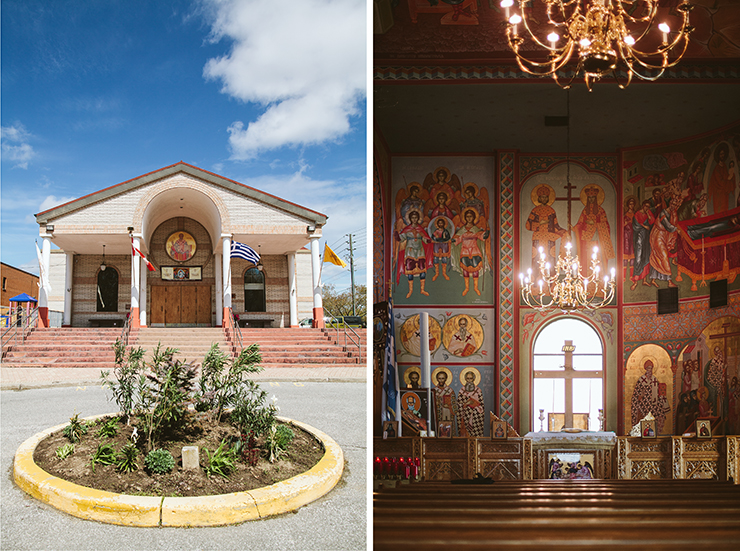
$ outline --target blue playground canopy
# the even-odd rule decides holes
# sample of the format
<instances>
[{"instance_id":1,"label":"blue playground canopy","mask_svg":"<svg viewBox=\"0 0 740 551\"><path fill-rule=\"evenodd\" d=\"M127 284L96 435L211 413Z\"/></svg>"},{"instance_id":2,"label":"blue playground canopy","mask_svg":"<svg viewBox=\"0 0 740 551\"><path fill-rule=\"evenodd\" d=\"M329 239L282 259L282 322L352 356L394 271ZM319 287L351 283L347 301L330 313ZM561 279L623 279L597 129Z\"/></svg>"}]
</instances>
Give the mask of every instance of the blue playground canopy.
<instances>
[{"instance_id":1,"label":"blue playground canopy","mask_svg":"<svg viewBox=\"0 0 740 551\"><path fill-rule=\"evenodd\" d=\"M9 302L32 302L36 303L37 301L38 300L30 296L26 293L22 293L22 294L16 296L9 299Z\"/></svg>"}]
</instances>

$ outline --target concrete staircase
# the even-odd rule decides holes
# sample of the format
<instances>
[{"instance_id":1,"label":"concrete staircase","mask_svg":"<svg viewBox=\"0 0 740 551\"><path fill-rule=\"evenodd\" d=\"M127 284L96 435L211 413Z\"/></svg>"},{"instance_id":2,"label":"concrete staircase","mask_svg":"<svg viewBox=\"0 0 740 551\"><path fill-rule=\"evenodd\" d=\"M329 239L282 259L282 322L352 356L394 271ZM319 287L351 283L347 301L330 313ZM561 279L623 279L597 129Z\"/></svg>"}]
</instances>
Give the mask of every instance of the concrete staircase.
<instances>
[{"instance_id":1,"label":"concrete staircase","mask_svg":"<svg viewBox=\"0 0 740 551\"><path fill-rule=\"evenodd\" d=\"M48 367L77 368L81 367L107 369L112 369L116 363L113 345L122 332L120 328L52 328L48 329L34 329L23 344L11 343L3 348L2 367Z\"/></svg>"},{"instance_id":2,"label":"concrete staircase","mask_svg":"<svg viewBox=\"0 0 740 551\"><path fill-rule=\"evenodd\" d=\"M361 355L356 345L346 340L340 331L307 328L250 328L241 330L244 347L254 343L260 344L263 368L331 366L336 367L365 365L367 356L366 330L358 331L361 339ZM112 346L122 331L118 328L55 328L34 330L24 344L3 347L2 367L85 367L109 370L115 368L115 356ZM154 349L159 342L164 347L178 348L179 352L176 356L184 361L200 364L213 343L217 343L224 352L235 352L221 328L159 328L145 327L130 332L129 346L142 347L146 350L145 359L150 360Z\"/></svg>"},{"instance_id":3,"label":"concrete staircase","mask_svg":"<svg viewBox=\"0 0 740 551\"><path fill-rule=\"evenodd\" d=\"M166 347L179 349L174 358L202 365L204 357L214 343L218 344L220 349L228 354L232 347L227 341L222 328L218 327L188 327L184 328L152 327L143 327L130 334L129 341L129 347L142 347L145 351L145 361L150 361L156 345L160 343L163 351Z\"/></svg>"},{"instance_id":4,"label":"concrete staircase","mask_svg":"<svg viewBox=\"0 0 740 551\"><path fill-rule=\"evenodd\" d=\"M336 331L308 328L243 328L241 332L244 346L254 343L259 343L262 356L261 365L265 368L294 367L310 367L329 366L333 367L354 366L365 363L367 348L363 329L362 342L362 355L358 357L358 351L356 346L349 345L345 347L343 338L337 336Z\"/></svg>"}]
</instances>

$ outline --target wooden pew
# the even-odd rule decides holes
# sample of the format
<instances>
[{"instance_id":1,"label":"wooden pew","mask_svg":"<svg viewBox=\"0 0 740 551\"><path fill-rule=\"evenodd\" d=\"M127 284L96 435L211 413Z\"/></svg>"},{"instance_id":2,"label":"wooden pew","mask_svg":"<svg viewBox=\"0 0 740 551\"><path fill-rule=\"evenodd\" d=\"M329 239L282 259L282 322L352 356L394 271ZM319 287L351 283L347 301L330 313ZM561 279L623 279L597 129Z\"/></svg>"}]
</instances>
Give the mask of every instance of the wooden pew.
<instances>
[{"instance_id":1,"label":"wooden pew","mask_svg":"<svg viewBox=\"0 0 740 551\"><path fill-rule=\"evenodd\" d=\"M498 482L491 485L459 485L425 482L401 486L395 489L382 489L374 494L374 549L397 549L615 549L740 549L740 488L729 483L701 480L616 481L612 480L570 481L532 480L534 481Z\"/></svg>"}]
</instances>

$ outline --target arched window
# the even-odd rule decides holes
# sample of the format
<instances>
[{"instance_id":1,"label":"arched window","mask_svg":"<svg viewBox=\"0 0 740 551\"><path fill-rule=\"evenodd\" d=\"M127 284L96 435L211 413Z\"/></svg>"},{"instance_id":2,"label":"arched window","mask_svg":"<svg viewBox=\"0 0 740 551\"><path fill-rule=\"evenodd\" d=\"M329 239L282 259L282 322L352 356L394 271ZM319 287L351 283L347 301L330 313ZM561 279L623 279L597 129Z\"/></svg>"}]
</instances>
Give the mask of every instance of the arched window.
<instances>
[{"instance_id":1,"label":"arched window","mask_svg":"<svg viewBox=\"0 0 740 551\"><path fill-rule=\"evenodd\" d=\"M244 280L245 312L266 312L265 280L264 273L254 266L245 271Z\"/></svg>"},{"instance_id":2,"label":"arched window","mask_svg":"<svg viewBox=\"0 0 740 551\"><path fill-rule=\"evenodd\" d=\"M573 414L573 427L599 431L599 409L603 409L604 395L603 343L595 329L587 323L575 318L561 318L547 325L536 337L532 357L533 395L532 408L533 430L540 430L540 409L544 415L543 430L558 430L567 425L565 421L568 413ZM568 341L575 347L571 351L567 345Z\"/></svg>"},{"instance_id":3,"label":"arched window","mask_svg":"<svg viewBox=\"0 0 740 551\"><path fill-rule=\"evenodd\" d=\"M97 307L96 311L101 312L118 312L118 284L119 276L116 270L109 266L104 270L99 270L97 278Z\"/></svg>"}]
</instances>

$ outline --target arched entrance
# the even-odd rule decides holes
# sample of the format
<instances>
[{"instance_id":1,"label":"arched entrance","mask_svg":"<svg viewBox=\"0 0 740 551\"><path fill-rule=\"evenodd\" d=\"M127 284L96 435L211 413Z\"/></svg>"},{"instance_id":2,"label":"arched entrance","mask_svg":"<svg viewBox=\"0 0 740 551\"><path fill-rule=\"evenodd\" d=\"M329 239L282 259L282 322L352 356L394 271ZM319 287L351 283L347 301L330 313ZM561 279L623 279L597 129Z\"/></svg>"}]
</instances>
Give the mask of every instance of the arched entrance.
<instances>
[{"instance_id":1,"label":"arched entrance","mask_svg":"<svg viewBox=\"0 0 740 551\"><path fill-rule=\"evenodd\" d=\"M150 300L150 325L155 326L212 326L213 303L212 291L215 281L213 249L208 231L200 222L188 217L175 217L162 222L152 234L150 249L154 263L159 269L158 277L149 278Z\"/></svg>"}]
</instances>

